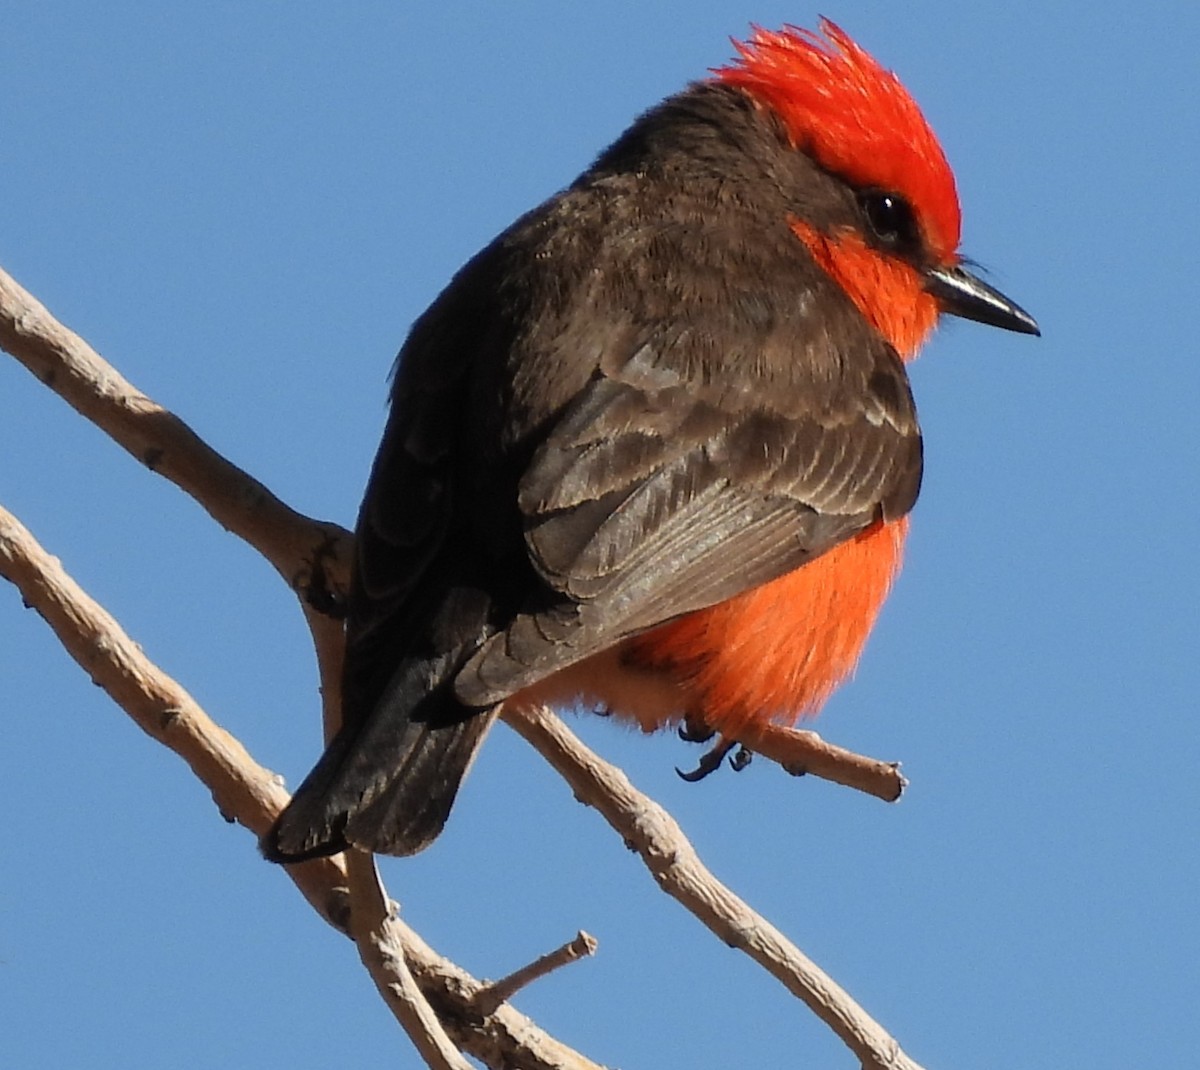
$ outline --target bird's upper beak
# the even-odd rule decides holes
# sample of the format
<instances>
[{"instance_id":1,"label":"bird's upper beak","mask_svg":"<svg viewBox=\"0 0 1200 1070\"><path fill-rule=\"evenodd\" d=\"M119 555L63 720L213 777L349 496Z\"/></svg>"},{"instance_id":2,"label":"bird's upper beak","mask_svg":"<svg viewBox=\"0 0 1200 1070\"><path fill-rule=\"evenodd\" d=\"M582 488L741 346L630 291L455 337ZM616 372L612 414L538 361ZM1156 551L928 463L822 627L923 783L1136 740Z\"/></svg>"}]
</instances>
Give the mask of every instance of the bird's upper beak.
<instances>
[{"instance_id":1,"label":"bird's upper beak","mask_svg":"<svg viewBox=\"0 0 1200 1070\"><path fill-rule=\"evenodd\" d=\"M1035 320L1017 304L960 265L949 267L936 266L925 270L925 290L937 299L943 312L1021 333L1040 335L1040 330Z\"/></svg>"}]
</instances>

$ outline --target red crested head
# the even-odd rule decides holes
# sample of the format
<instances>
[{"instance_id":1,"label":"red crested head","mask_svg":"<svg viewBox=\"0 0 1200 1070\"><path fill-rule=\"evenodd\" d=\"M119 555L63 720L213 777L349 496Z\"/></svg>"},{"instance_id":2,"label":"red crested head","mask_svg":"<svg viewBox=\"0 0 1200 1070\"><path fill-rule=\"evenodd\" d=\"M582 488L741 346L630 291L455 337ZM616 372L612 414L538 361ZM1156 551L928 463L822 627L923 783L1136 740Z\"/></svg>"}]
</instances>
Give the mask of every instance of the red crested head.
<instances>
[{"instance_id":1,"label":"red crested head","mask_svg":"<svg viewBox=\"0 0 1200 1070\"><path fill-rule=\"evenodd\" d=\"M912 97L893 73L884 69L835 24L823 18L820 25L824 36L792 26L776 33L755 27L749 42L734 42L740 58L713 72L721 83L741 88L779 116L794 145L814 158L823 167L853 184L901 194L910 204L928 248L940 263L956 263L961 229L960 208L953 174L937 139Z\"/></svg>"}]
</instances>

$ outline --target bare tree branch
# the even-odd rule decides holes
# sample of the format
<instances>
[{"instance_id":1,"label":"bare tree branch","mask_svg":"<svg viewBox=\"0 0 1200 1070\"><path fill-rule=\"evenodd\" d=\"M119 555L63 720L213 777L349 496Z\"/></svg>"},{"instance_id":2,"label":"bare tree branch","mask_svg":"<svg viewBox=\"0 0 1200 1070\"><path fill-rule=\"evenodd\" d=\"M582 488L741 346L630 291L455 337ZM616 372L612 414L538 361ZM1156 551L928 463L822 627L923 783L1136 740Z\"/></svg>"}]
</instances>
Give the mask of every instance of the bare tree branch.
<instances>
[{"instance_id":1,"label":"bare tree branch","mask_svg":"<svg viewBox=\"0 0 1200 1070\"><path fill-rule=\"evenodd\" d=\"M289 799L279 777L256 763L243 746L205 713L183 687L153 664L114 619L76 584L12 514L0 506L0 576L15 584L25 603L45 619L69 654L146 733L178 754L209 789L221 814L261 836ZM492 1067L521 1066L536 1070L603 1070L596 1064L551 1037L507 1004L490 1016L481 1016L475 1001L484 984L435 953L396 917L388 918L378 957L395 971L384 983L405 988L404 974L397 967L404 960L454 1042ZM342 856L286 866L285 871L324 920L345 933L348 927L350 881Z\"/></svg>"},{"instance_id":2,"label":"bare tree branch","mask_svg":"<svg viewBox=\"0 0 1200 1070\"><path fill-rule=\"evenodd\" d=\"M482 1015L489 1013L502 1003L510 999L517 991L538 979L563 966L595 954L598 944L596 938L581 930L574 939L499 980L491 983L477 995L476 1005Z\"/></svg>"},{"instance_id":3,"label":"bare tree branch","mask_svg":"<svg viewBox=\"0 0 1200 1070\"><path fill-rule=\"evenodd\" d=\"M350 534L338 525L311 519L285 505L258 481L214 451L183 422L132 385L78 335L57 321L38 300L0 269L0 345L33 374L144 465L177 485L224 527L256 548L297 592L307 589L315 570L324 569L328 578L343 581L349 574Z\"/></svg>"},{"instance_id":4,"label":"bare tree branch","mask_svg":"<svg viewBox=\"0 0 1200 1070\"><path fill-rule=\"evenodd\" d=\"M900 1048L896 1041L855 1002L853 998L770 923L724 885L703 864L680 827L662 806L636 789L622 770L598 757L578 740L560 719L544 708L505 707L501 717L525 738L556 768L580 801L597 809L630 847L637 851L662 889L676 899L727 944L746 953L802 1000L871 1070L921 1070Z\"/></svg>"},{"instance_id":5,"label":"bare tree branch","mask_svg":"<svg viewBox=\"0 0 1200 1070\"><path fill-rule=\"evenodd\" d=\"M279 777L255 763L239 741L212 721L182 686L155 666L112 616L82 590L12 514L0 506L0 574L18 588L26 605L38 611L66 650L87 673L148 735L177 753L211 792L221 814L261 836L289 798ZM333 925L340 927L327 901L309 898L315 908Z\"/></svg>"},{"instance_id":6,"label":"bare tree branch","mask_svg":"<svg viewBox=\"0 0 1200 1070\"><path fill-rule=\"evenodd\" d=\"M359 950L361 959L381 995L401 1024L431 1070L471 1070L470 1065L447 1035L442 1024L413 977L406 960L401 935L391 924L394 912L387 898L375 867L373 856L352 849L345 857L351 881L351 933Z\"/></svg>"}]
</instances>

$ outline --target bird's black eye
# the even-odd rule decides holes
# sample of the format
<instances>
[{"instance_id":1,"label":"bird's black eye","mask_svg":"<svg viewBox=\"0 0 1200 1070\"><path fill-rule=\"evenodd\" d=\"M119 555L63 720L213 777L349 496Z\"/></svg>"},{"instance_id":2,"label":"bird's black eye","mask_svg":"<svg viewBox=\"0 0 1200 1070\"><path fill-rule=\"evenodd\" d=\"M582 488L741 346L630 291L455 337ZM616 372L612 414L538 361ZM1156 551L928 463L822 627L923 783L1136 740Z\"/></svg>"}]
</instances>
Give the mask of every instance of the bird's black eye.
<instances>
[{"instance_id":1,"label":"bird's black eye","mask_svg":"<svg viewBox=\"0 0 1200 1070\"><path fill-rule=\"evenodd\" d=\"M883 190L866 190L859 195L860 204L873 233L884 246L901 251L916 250L920 244L920 236L915 216L908 201L899 194Z\"/></svg>"}]
</instances>

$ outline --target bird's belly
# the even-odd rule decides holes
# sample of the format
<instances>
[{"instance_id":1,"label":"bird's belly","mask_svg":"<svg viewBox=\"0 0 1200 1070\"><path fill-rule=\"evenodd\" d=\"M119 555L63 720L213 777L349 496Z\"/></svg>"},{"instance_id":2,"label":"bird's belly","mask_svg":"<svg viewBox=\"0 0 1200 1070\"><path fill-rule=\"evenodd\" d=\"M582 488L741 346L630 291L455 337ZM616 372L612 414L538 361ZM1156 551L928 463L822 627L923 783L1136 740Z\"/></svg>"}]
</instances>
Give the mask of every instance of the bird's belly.
<instances>
[{"instance_id":1,"label":"bird's belly","mask_svg":"<svg viewBox=\"0 0 1200 1070\"><path fill-rule=\"evenodd\" d=\"M558 706L600 707L649 731L688 719L734 737L751 725L815 714L832 690L852 672L900 564L908 520L877 524L797 570L718 605L685 616L623 642L520 693L520 700Z\"/></svg>"}]
</instances>

